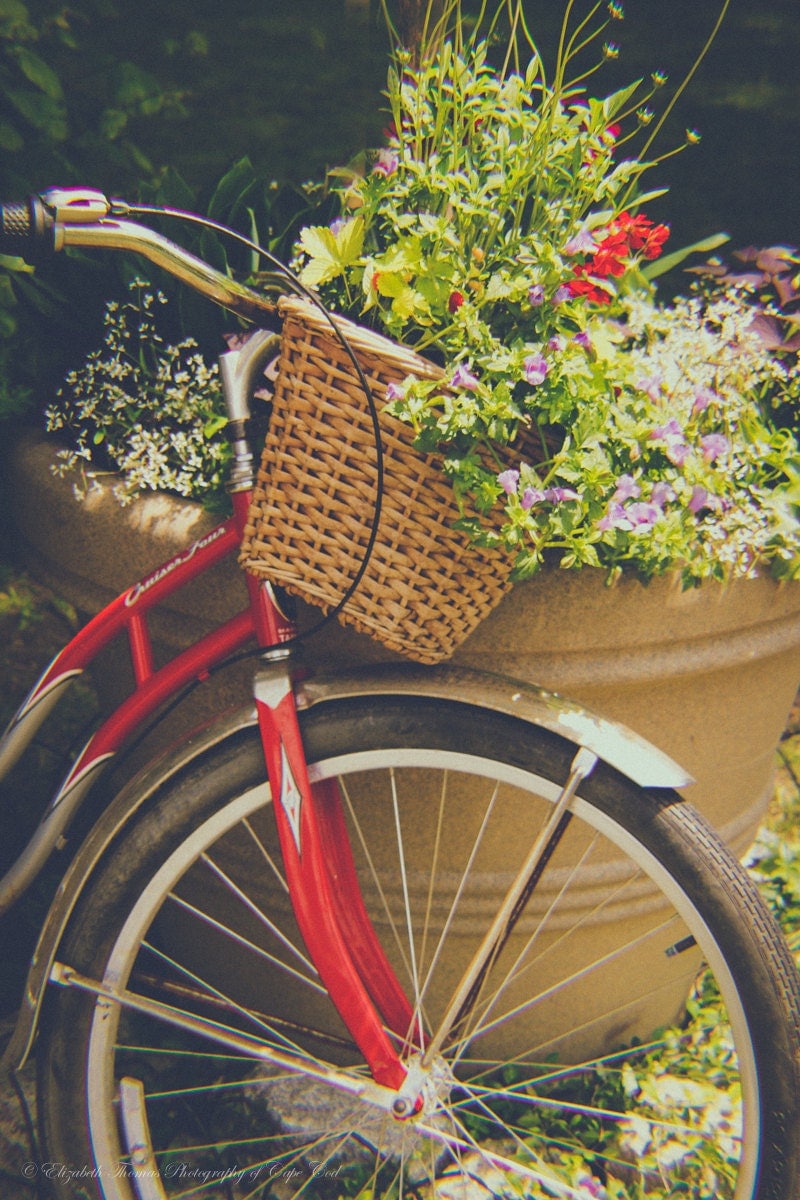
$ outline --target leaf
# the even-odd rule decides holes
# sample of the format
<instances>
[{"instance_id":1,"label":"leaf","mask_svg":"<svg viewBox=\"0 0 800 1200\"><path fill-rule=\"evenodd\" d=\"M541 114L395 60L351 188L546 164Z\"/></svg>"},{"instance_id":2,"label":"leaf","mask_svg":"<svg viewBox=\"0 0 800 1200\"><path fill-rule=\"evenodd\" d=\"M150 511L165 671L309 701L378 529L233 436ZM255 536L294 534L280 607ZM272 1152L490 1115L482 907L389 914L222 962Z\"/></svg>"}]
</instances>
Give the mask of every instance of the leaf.
<instances>
[{"instance_id":1,"label":"leaf","mask_svg":"<svg viewBox=\"0 0 800 1200\"><path fill-rule=\"evenodd\" d=\"M415 314L425 313L428 307L418 292L409 285L404 285L397 294L392 301L392 312L405 321Z\"/></svg>"},{"instance_id":2,"label":"leaf","mask_svg":"<svg viewBox=\"0 0 800 1200\"><path fill-rule=\"evenodd\" d=\"M8 22L14 25L23 25L29 22L29 14L26 6L19 0L0 0L0 21Z\"/></svg>"},{"instance_id":3,"label":"leaf","mask_svg":"<svg viewBox=\"0 0 800 1200\"><path fill-rule=\"evenodd\" d=\"M67 126L63 107L44 93L25 89L9 89L5 94L16 110L35 128L45 133L55 141L65 141L67 134Z\"/></svg>"},{"instance_id":4,"label":"leaf","mask_svg":"<svg viewBox=\"0 0 800 1200\"><path fill-rule=\"evenodd\" d=\"M603 101L603 112L606 120L610 122L616 114L628 104L632 100L642 84L642 80L640 79L630 85L612 94Z\"/></svg>"},{"instance_id":5,"label":"leaf","mask_svg":"<svg viewBox=\"0 0 800 1200\"><path fill-rule=\"evenodd\" d=\"M314 287L322 283L335 278L341 274L342 268L337 256L335 237L329 227L312 227L302 229L300 237L300 246L308 258L308 262L304 265L300 274L300 279L304 284Z\"/></svg>"},{"instance_id":6,"label":"leaf","mask_svg":"<svg viewBox=\"0 0 800 1200\"><path fill-rule=\"evenodd\" d=\"M343 264L349 266L356 262L361 253L364 239L365 225L363 218L358 216L343 225L335 237L337 252Z\"/></svg>"},{"instance_id":7,"label":"leaf","mask_svg":"<svg viewBox=\"0 0 800 1200\"><path fill-rule=\"evenodd\" d=\"M723 233L719 233L676 251L642 267L642 273L646 279L652 280L664 274L680 264L689 256L694 253L707 253L730 241L730 235Z\"/></svg>"},{"instance_id":8,"label":"leaf","mask_svg":"<svg viewBox=\"0 0 800 1200\"><path fill-rule=\"evenodd\" d=\"M14 152L20 150L24 145L24 140L17 130L7 122L0 120L0 149L10 152Z\"/></svg>"},{"instance_id":9,"label":"leaf","mask_svg":"<svg viewBox=\"0 0 800 1200\"><path fill-rule=\"evenodd\" d=\"M127 107L136 106L161 95L162 89L154 76L131 62L122 62L117 66L116 77L115 98L118 104Z\"/></svg>"},{"instance_id":10,"label":"leaf","mask_svg":"<svg viewBox=\"0 0 800 1200\"><path fill-rule=\"evenodd\" d=\"M313 226L305 228L300 234L300 243L309 260L303 268L300 276L303 283L312 287L337 277L358 260L363 245L364 231L364 220L358 216L344 224L336 234L327 226Z\"/></svg>"},{"instance_id":11,"label":"leaf","mask_svg":"<svg viewBox=\"0 0 800 1200\"><path fill-rule=\"evenodd\" d=\"M121 134L127 125L128 121L128 117L127 113L120 109L108 108L102 114L100 122L100 131L106 139L113 141Z\"/></svg>"},{"instance_id":12,"label":"leaf","mask_svg":"<svg viewBox=\"0 0 800 1200\"><path fill-rule=\"evenodd\" d=\"M216 220L231 220L237 208L242 205L259 182L251 161L247 155L237 161L219 180L207 207L208 216Z\"/></svg>"},{"instance_id":13,"label":"leaf","mask_svg":"<svg viewBox=\"0 0 800 1200\"><path fill-rule=\"evenodd\" d=\"M203 426L203 433L206 438L210 439L227 425L227 417L223 414L216 414L209 419Z\"/></svg>"},{"instance_id":14,"label":"leaf","mask_svg":"<svg viewBox=\"0 0 800 1200\"><path fill-rule=\"evenodd\" d=\"M0 267L4 268L11 271L32 274L35 268L18 256L11 256L0 253Z\"/></svg>"},{"instance_id":15,"label":"leaf","mask_svg":"<svg viewBox=\"0 0 800 1200\"><path fill-rule=\"evenodd\" d=\"M49 65L44 62L41 58L27 47L19 47L16 51L16 59L22 72L28 80L42 92L57 102L63 98L63 92L59 78Z\"/></svg>"}]
</instances>

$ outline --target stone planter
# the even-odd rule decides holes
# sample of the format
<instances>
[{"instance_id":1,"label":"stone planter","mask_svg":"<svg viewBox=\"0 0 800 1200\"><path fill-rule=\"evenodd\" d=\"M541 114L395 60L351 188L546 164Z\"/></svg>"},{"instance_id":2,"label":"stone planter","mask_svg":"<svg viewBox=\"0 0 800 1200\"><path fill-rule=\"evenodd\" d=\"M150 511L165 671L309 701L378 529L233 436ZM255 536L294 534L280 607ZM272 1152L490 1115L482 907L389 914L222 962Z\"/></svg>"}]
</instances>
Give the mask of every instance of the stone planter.
<instances>
[{"instance_id":1,"label":"stone planter","mask_svg":"<svg viewBox=\"0 0 800 1200\"><path fill-rule=\"evenodd\" d=\"M686 795L705 813L736 852L745 852L770 798L776 746L800 681L800 587L761 579L683 592L675 578L658 579L646 587L631 579L607 589L600 571L564 572L554 570L515 588L455 654L453 662L539 683L630 726L681 763L697 779ZM11 471L14 518L29 569L87 614L211 525L213 520L197 506L154 495L122 510L105 487L78 503L69 483L51 476L51 449L41 440L24 439L15 450ZM155 635L174 648L203 633L240 604L244 592L233 561L181 595L155 626ZM396 657L353 630L332 626L313 643L315 662L324 667L391 660ZM647 917L650 899L644 891L636 905L610 906L601 924L586 927L593 946L612 945L621 921L628 932ZM646 1035L654 1025L675 1015L685 996L686 976L662 983L658 1011L642 1010L637 1027L615 1031L616 1036ZM220 703L249 699L249 669L247 664L228 690L211 692L200 715L210 715ZM605 870L615 870L610 858L581 882L587 912L595 904ZM315 623L319 614L301 605L301 626ZM611 1000L622 983L615 972L606 984ZM287 991L284 999L290 1013L303 999ZM500 892L507 886L499 863L494 887ZM281 909L282 896L264 898L274 908ZM574 949L578 961L587 949L576 941ZM475 932L466 927L461 935L468 945Z\"/></svg>"},{"instance_id":2,"label":"stone planter","mask_svg":"<svg viewBox=\"0 0 800 1200\"><path fill-rule=\"evenodd\" d=\"M684 766L697 781L686 793L737 850L744 851L769 799L774 769L774 753L800 682L800 583L781 584L769 578L738 581L728 587L712 583L684 592L675 577L662 577L645 586L630 578L609 589L599 572L550 571L514 589L456 653L455 660L522 677L559 692L633 728Z\"/></svg>"},{"instance_id":3,"label":"stone planter","mask_svg":"<svg viewBox=\"0 0 800 1200\"><path fill-rule=\"evenodd\" d=\"M631 727L676 759L697 781L688 794L734 848L744 851L769 799L775 750L800 680L800 584L779 584L767 578L683 591L675 577L659 578L646 586L630 579L608 589L600 572L553 570L515 588L457 651L452 662L528 680L557 691ZM154 494L122 509L103 482L83 500L76 500L71 481L52 476L53 444L41 437L27 434L16 443L8 462L12 515L27 568L71 602L83 617L91 615L137 578L213 526L214 519L198 505ZM244 603L245 593L235 561L229 560L170 600L154 619L154 636L164 649L176 649L205 633ZM397 660L396 656L354 630L334 625L314 639L314 659L322 667ZM320 614L300 604L300 627L314 625ZM115 692L113 678L102 685Z\"/></svg>"}]
</instances>

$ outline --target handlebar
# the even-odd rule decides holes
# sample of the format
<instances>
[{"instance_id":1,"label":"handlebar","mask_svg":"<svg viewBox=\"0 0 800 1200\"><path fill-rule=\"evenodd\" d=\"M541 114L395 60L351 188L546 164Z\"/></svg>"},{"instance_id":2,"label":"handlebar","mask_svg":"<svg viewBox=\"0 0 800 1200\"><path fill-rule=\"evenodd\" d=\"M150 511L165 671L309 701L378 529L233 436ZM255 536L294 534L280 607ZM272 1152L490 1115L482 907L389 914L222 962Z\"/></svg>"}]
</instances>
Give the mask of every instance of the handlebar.
<instances>
[{"instance_id":1,"label":"handlebar","mask_svg":"<svg viewBox=\"0 0 800 1200\"><path fill-rule=\"evenodd\" d=\"M150 228L128 218L133 210L125 201L108 198L100 191L78 188L52 188L23 202L0 203L0 252L24 258L59 251L67 247L94 247L138 253L211 300L242 317L254 321L276 311L274 302L232 279Z\"/></svg>"}]
</instances>

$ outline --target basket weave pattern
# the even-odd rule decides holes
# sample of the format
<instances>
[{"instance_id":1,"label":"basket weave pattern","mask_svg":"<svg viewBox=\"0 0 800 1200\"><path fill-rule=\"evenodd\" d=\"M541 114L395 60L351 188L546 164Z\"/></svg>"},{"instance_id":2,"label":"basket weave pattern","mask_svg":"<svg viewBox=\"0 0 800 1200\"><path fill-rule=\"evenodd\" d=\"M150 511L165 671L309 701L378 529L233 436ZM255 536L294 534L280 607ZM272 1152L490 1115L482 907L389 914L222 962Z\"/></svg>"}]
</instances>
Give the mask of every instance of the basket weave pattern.
<instances>
[{"instance_id":1,"label":"basket weave pattern","mask_svg":"<svg viewBox=\"0 0 800 1200\"><path fill-rule=\"evenodd\" d=\"M282 342L273 409L240 560L245 569L328 611L339 602L358 570L367 544L375 506L377 478L373 429L363 390L350 358L323 317L306 301L290 298L281 300ZM510 563L498 553L477 547L449 526L460 515L449 483L435 463L413 448L413 433L407 425L382 411L388 382L401 382L410 372L419 377L441 377L441 370L418 355L370 331L338 318L367 378L379 409L384 457L384 490L379 534L365 576L339 618L407 657L430 663L447 658L510 588Z\"/></svg>"}]
</instances>

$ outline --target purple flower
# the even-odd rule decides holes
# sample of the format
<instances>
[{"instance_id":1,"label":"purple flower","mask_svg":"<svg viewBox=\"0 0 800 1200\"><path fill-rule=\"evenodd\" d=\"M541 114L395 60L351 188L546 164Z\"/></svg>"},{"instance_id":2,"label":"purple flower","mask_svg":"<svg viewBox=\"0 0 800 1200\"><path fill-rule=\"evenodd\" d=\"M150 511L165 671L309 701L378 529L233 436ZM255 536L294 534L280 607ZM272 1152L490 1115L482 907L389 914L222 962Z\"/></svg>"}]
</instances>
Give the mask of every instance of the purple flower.
<instances>
[{"instance_id":1,"label":"purple flower","mask_svg":"<svg viewBox=\"0 0 800 1200\"><path fill-rule=\"evenodd\" d=\"M624 474L619 479L613 497L614 501L624 502L629 499L636 498L641 494L641 490L632 475Z\"/></svg>"},{"instance_id":2,"label":"purple flower","mask_svg":"<svg viewBox=\"0 0 800 1200\"><path fill-rule=\"evenodd\" d=\"M374 173L380 173L388 176L394 173L397 169L399 162L397 154L388 149L381 149L378 153L372 169Z\"/></svg>"},{"instance_id":3,"label":"purple flower","mask_svg":"<svg viewBox=\"0 0 800 1200\"><path fill-rule=\"evenodd\" d=\"M709 496L707 490L700 485L696 485L693 489L691 497L688 504L690 511L697 515L703 508L708 507Z\"/></svg>"},{"instance_id":4,"label":"purple flower","mask_svg":"<svg viewBox=\"0 0 800 1200\"><path fill-rule=\"evenodd\" d=\"M666 450L666 456L673 464L680 467L684 465L690 456L691 451L689 445L684 442L675 441L668 443Z\"/></svg>"},{"instance_id":5,"label":"purple flower","mask_svg":"<svg viewBox=\"0 0 800 1200\"><path fill-rule=\"evenodd\" d=\"M546 499L546 493L538 489L531 487L526 487L521 498L521 506L523 510L527 511L535 504L540 503Z\"/></svg>"},{"instance_id":6,"label":"purple flower","mask_svg":"<svg viewBox=\"0 0 800 1200\"><path fill-rule=\"evenodd\" d=\"M562 304L571 298L572 293L568 285L560 285L553 294L552 303L555 306Z\"/></svg>"},{"instance_id":7,"label":"purple flower","mask_svg":"<svg viewBox=\"0 0 800 1200\"><path fill-rule=\"evenodd\" d=\"M653 503L639 501L629 505L626 510L627 516L631 523L633 528L643 531L651 529L662 514L661 509Z\"/></svg>"},{"instance_id":8,"label":"purple flower","mask_svg":"<svg viewBox=\"0 0 800 1200\"><path fill-rule=\"evenodd\" d=\"M654 429L650 435L652 439L662 439L678 437L683 439L683 430L676 418L671 418L667 423Z\"/></svg>"},{"instance_id":9,"label":"purple flower","mask_svg":"<svg viewBox=\"0 0 800 1200\"><path fill-rule=\"evenodd\" d=\"M571 488L556 486L545 490L544 499L551 503L556 504L568 501L581 499L579 494Z\"/></svg>"},{"instance_id":10,"label":"purple flower","mask_svg":"<svg viewBox=\"0 0 800 1200\"><path fill-rule=\"evenodd\" d=\"M344 217L339 217L332 220L329 227L334 236L337 236L348 223L348 219Z\"/></svg>"},{"instance_id":11,"label":"purple flower","mask_svg":"<svg viewBox=\"0 0 800 1200\"><path fill-rule=\"evenodd\" d=\"M451 387L462 388L475 392L479 385L479 379L465 366L461 364L456 367L451 380Z\"/></svg>"},{"instance_id":12,"label":"purple flower","mask_svg":"<svg viewBox=\"0 0 800 1200\"><path fill-rule=\"evenodd\" d=\"M651 440L663 441L666 447L665 452L669 461L678 466L682 466L688 458L691 452L690 447L686 442L682 428L676 419L672 418L664 425L654 429L650 435Z\"/></svg>"},{"instance_id":13,"label":"purple flower","mask_svg":"<svg viewBox=\"0 0 800 1200\"><path fill-rule=\"evenodd\" d=\"M712 404L719 400L718 394L711 389L701 388L696 393L691 415L698 415L704 411Z\"/></svg>"},{"instance_id":14,"label":"purple flower","mask_svg":"<svg viewBox=\"0 0 800 1200\"><path fill-rule=\"evenodd\" d=\"M592 344L590 336L587 331L579 331L573 338L573 342L578 345L587 350L592 349Z\"/></svg>"},{"instance_id":15,"label":"purple flower","mask_svg":"<svg viewBox=\"0 0 800 1200\"><path fill-rule=\"evenodd\" d=\"M524 373L526 381L532 386L538 386L545 380L548 370L548 364L542 354L538 352L527 357L524 361Z\"/></svg>"},{"instance_id":16,"label":"purple flower","mask_svg":"<svg viewBox=\"0 0 800 1200\"><path fill-rule=\"evenodd\" d=\"M627 516L626 511L622 504L612 500L609 504L606 513L598 522L598 529L605 532L614 529L619 529L630 530L632 526Z\"/></svg>"},{"instance_id":17,"label":"purple flower","mask_svg":"<svg viewBox=\"0 0 800 1200\"><path fill-rule=\"evenodd\" d=\"M585 1196L588 1200L606 1200L608 1193L604 1186L594 1175L583 1174L576 1180L581 1195Z\"/></svg>"},{"instance_id":18,"label":"purple flower","mask_svg":"<svg viewBox=\"0 0 800 1200\"><path fill-rule=\"evenodd\" d=\"M589 231L584 229L566 242L563 253L569 256L584 253L590 253L596 249L597 245Z\"/></svg>"},{"instance_id":19,"label":"purple flower","mask_svg":"<svg viewBox=\"0 0 800 1200\"><path fill-rule=\"evenodd\" d=\"M508 469L497 475L497 480L505 493L509 495L516 494L520 476L519 470Z\"/></svg>"},{"instance_id":20,"label":"purple flower","mask_svg":"<svg viewBox=\"0 0 800 1200\"><path fill-rule=\"evenodd\" d=\"M701 444L703 456L706 462L710 463L714 461L728 450L729 446L728 440L721 434L717 433L711 433L701 438Z\"/></svg>"},{"instance_id":21,"label":"purple flower","mask_svg":"<svg viewBox=\"0 0 800 1200\"><path fill-rule=\"evenodd\" d=\"M392 402L401 400L405 398L405 389L393 381L391 381L387 384L386 389L385 396L388 401Z\"/></svg>"},{"instance_id":22,"label":"purple flower","mask_svg":"<svg viewBox=\"0 0 800 1200\"><path fill-rule=\"evenodd\" d=\"M534 307L539 307L544 303L545 295L544 289L542 285L536 284L529 289L528 296L530 304Z\"/></svg>"},{"instance_id":23,"label":"purple flower","mask_svg":"<svg viewBox=\"0 0 800 1200\"><path fill-rule=\"evenodd\" d=\"M613 499L609 504L606 514L598 523L598 528L602 531L617 529L628 531L636 530L640 532L646 532L653 527L658 519L662 514L661 509L655 503L636 501L626 507Z\"/></svg>"},{"instance_id":24,"label":"purple flower","mask_svg":"<svg viewBox=\"0 0 800 1200\"><path fill-rule=\"evenodd\" d=\"M557 353L564 349L564 339L559 335L553 335L548 341L547 345L549 350L552 352Z\"/></svg>"},{"instance_id":25,"label":"purple flower","mask_svg":"<svg viewBox=\"0 0 800 1200\"><path fill-rule=\"evenodd\" d=\"M659 375L653 375L638 382L638 388L650 397L656 403L661 397L661 391L663 382L663 378Z\"/></svg>"},{"instance_id":26,"label":"purple flower","mask_svg":"<svg viewBox=\"0 0 800 1200\"><path fill-rule=\"evenodd\" d=\"M662 508L664 504L675 498L675 493L671 486L665 482L659 481L654 484L651 493L651 502Z\"/></svg>"}]
</instances>

